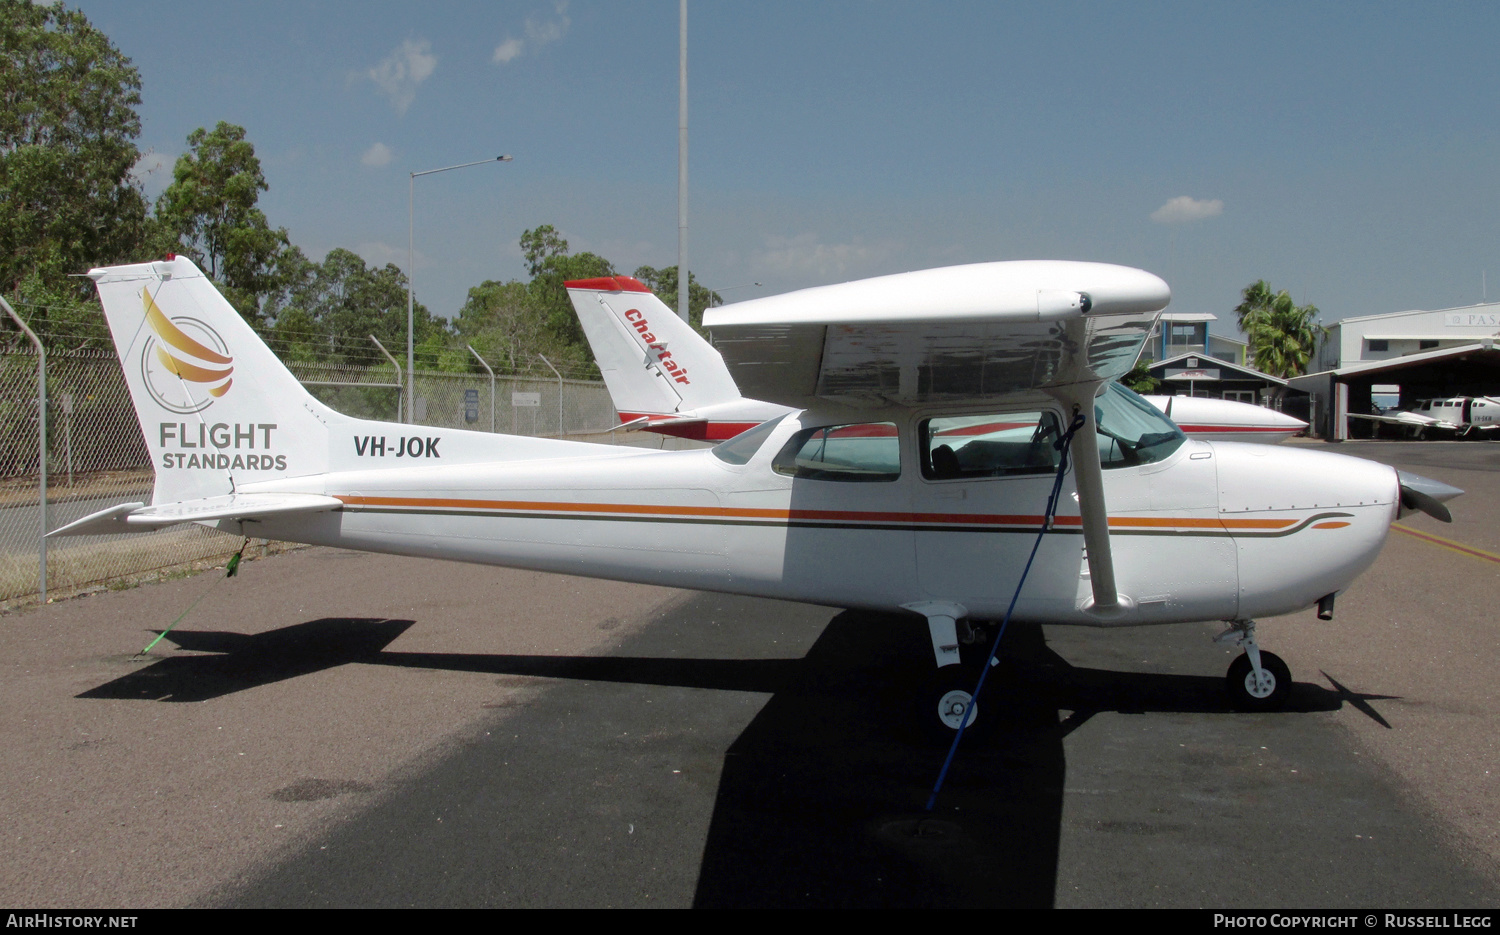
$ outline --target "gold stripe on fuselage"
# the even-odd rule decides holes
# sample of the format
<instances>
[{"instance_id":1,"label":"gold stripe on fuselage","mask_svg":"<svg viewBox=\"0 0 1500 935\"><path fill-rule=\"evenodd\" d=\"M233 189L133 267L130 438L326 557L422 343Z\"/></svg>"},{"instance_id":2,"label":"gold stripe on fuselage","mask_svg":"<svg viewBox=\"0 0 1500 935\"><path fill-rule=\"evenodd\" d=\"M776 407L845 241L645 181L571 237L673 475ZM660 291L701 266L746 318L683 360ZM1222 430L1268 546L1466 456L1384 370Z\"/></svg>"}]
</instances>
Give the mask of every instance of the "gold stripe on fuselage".
<instances>
[{"instance_id":1,"label":"gold stripe on fuselage","mask_svg":"<svg viewBox=\"0 0 1500 935\"><path fill-rule=\"evenodd\" d=\"M499 516L503 517L756 525L925 531L1034 532L1044 523L1041 515L936 513L720 507L648 504L337 495L346 507L357 511ZM1297 532L1314 522L1352 516L1346 513L1321 513L1302 518L1110 517L1111 532L1138 535L1234 535L1281 536ZM1054 531L1081 533L1080 516L1061 516L1054 519ZM1340 528L1348 523L1319 523L1318 529Z\"/></svg>"}]
</instances>

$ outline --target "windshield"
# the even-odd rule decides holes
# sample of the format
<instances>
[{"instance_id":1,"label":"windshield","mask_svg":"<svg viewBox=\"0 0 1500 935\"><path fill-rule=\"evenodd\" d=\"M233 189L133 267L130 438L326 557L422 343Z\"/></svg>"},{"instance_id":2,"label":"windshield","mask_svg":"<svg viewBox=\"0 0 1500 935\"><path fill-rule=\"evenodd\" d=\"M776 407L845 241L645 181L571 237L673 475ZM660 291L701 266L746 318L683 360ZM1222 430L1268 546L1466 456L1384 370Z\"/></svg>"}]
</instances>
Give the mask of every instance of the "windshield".
<instances>
[{"instance_id":1,"label":"windshield","mask_svg":"<svg viewBox=\"0 0 1500 935\"><path fill-rule=\"evenodd\" d=\"M713 447L710 451L722 461L735 465L747 464L784 416L767 421L747 430Z\"/></svg>"},{"instance_id":2,"label":"windshield","mask_svg":"<svg viewBox=\"0 0 1500 935\"><path fill-rule=\"evenodd\" d=\"M1157 409L1139 395L1117 383L1111 383L1103 394L1096 398L1096 418L1101 466L1107 469L1155 462L1167 458L1186 440L1182 431Z\"/></svg>"}]
</instances>

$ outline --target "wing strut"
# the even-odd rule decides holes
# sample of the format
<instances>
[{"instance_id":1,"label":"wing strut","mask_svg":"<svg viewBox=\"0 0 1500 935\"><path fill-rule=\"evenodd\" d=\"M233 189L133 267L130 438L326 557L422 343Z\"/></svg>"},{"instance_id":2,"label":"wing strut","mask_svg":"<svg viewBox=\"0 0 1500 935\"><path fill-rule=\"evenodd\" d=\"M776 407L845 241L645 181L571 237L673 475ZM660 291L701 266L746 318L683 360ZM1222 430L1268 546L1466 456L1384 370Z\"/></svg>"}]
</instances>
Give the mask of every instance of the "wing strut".
<instances>
[{"instance_id":1,"label":"wing strut","mask_svg":"<svg viewBox=\"0 0 1500 935\"><path fill-rule=\"evenodd\" d=\"M1095 397L1101 385L1098 381L1068 385L1053 391L1056 397L1084 419L1075 436L1072 448L1078 497L1093 599L1084 610L1094 615L1102 617L1116 616L1128 608L1118 592L1113 568L1096 425Z\"/></svg>"}]
</instances>

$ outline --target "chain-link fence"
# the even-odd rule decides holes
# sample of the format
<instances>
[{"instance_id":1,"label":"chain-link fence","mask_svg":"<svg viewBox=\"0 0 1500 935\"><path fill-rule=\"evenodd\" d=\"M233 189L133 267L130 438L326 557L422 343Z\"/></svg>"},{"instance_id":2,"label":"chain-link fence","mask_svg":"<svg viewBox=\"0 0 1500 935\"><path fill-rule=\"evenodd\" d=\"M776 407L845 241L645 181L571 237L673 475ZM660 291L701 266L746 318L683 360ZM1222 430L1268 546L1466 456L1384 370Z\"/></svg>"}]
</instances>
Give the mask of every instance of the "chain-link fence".
<instances>
[{"instance_id":1,"label":"chain-link fence","mask_svg":"<svg viewBox=\"0 0 1500 935\"><path fill-rule=\"evenodd\" d=\"M484 374L418 371L415 380L416 421L420 424L509 434L559 436L608 432L617 422L616 412L602 382L523 375L491 378ZM292 363L289 368L317 398L331 407L354 417L404 422L404 393L395 367L376 368Z\"/></svg>"},{"instance_id":2,"label":"chain-link fence","mask_svg":"<svg viewBox=\"0 0 1500 935\"><path fill-rule=\"evenodd\" d=\"M118 359L110 351L51 351L47 354L47 529L54 529L111 505L151 499L154 474ZM417 371L416 378L416 423L524 435L593 435L593 439L626 443L620 432L608 433L618 420L602 382ZM25 348L0 352L0 603L23 603L39 594L41 513L37 362L35 351ZM47 540L47 593L51 598L110 583L131 581L144 574L228 557L241 547L241 538L200 526L186 525L153 532ZM402 421L403 397L394 367L365 368L293 363L291 369L313 394L335 409L356 417ZM256 550L276 550L280 544L256 543Z\"/></svg>"}]
</instances>

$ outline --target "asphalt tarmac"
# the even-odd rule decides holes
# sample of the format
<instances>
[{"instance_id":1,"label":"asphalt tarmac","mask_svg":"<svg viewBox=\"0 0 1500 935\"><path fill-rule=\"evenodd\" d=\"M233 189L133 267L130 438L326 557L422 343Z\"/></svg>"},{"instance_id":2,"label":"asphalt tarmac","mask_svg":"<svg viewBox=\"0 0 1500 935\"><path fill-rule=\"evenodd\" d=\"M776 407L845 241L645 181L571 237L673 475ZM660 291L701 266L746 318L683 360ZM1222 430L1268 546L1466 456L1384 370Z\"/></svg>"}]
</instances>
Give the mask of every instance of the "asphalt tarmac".
<instances>
[{"instance_id":1,"label":"asphalt tarmac","mask_svg":"<svg viewBox=\"0 0 1500 935\"><path fill-rule=\"evenodd\" d=\"M1329 447L1464 486L1451 527L1422 516L1404 518L1374 568L1341 597L1332 623L1305 613L1261 622L1260 642L1286 659L1297 683L1287 711L1250 716L1228 710L1221 679L1233 654L1212 642L1212 624L1123 630L1017 627L934 810L924 809L945 752L922 745L911 732L907 694L931 662L920 621L766 601L315 548L249 562L236 579L203 576L69 601L2 618L0 645L0 903L16 907L295 906L1160 906L1273 909L1494 907L1500 900L1500 803L1493 610L1500 556L1500 453L1496 444L1371 442ZM142 662L131 655L197 600L186 619Z\"/></svg>"}]
</instances>

